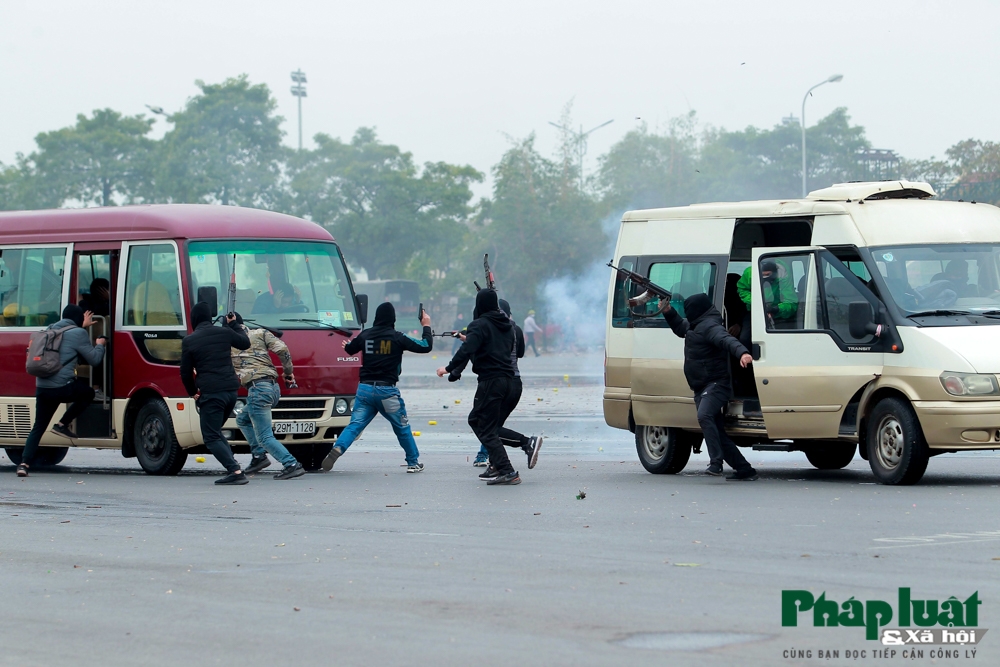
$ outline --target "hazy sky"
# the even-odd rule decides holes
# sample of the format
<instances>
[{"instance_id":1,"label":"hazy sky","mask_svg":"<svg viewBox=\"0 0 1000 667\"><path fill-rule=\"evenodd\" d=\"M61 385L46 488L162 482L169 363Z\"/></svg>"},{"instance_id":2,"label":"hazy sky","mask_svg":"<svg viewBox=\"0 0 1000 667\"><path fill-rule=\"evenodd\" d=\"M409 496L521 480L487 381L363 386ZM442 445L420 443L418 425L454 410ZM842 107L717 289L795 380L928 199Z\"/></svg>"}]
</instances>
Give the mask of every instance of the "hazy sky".
<instances>
[{"instance_id":1,"label":"hazy sky","mask_svg":"<svg viewBox=\"0 0 1000 667\"><path fill-rule=\"evenodd\" d=\"M541 150L554 151L558 133L548 125L572 97L574 121L588 128L615 119L591 138L587 169L596 167L596 157L644 118L652 128L693 108L703 123L737 129L752 125L769 128L791 112L797 116L805 90L834 73L844 74L844 81L819 88L806 106L809 123L844 105L876 147L894 149L908 157L930 157L964 138L1000 139L996 67L1000 60L1000 1L769 1L552 2L420 1L321 2L258 0L185 2L0 0L0 161L10 163L17 152L31 152L35 134L72 124L76 114L107 106L129 114L146 112L146 103L177 111L196 90L194 79L216 82L241 73L270 86L278 101L289 146L296 142L296 109L288 73L300 66L308 76L308 96L304 101L304 136L322 132L348 140L358 126L375 126L381 138L412 152L418 161L445 160L488 171L514 138L536 132ZM164 120L157 120L156 136L166 130Z\"/></svg>"}]
</instances>

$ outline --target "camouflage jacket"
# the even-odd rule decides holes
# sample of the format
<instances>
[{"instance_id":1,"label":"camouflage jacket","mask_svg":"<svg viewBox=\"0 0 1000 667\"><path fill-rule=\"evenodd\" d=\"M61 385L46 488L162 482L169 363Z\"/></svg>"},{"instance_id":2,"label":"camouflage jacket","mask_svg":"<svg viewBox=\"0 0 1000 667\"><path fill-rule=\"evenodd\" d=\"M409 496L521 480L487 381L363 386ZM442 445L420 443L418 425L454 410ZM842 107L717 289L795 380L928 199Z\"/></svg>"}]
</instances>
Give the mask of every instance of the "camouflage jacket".
<instances>
[{"instance_id":1,"label":"camouflage jacket","mask_svg":"<svg viewBox=\"0 0 1000 667\"><path fill-rule=\"evenodd\" d=\"M251 330L244 325L243 329L249 337L251 344L250 349L242 351L232 347L231 354L234 368L241 384L245 386L252 380L268 379L277 380L278 374L272 362L269 352L273 352L280 360L283 367L284 375L291 375L293 371L292 359L287 345L274 335L265 329L260 328Z\"/></svg>"}]
</instances>

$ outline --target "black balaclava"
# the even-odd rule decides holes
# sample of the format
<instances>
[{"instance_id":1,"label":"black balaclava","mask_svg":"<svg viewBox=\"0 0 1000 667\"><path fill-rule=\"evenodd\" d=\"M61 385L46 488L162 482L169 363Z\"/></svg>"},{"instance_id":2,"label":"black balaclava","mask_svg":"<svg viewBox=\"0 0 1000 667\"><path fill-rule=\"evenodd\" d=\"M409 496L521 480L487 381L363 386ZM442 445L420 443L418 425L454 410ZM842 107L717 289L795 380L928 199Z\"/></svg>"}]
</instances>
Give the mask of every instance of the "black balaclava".
<instances>
[{"instance_id":1,"label":"black balaclava","mask_svg":"<svg viewBox=\"0 0 1000 667\"><path fill-rule=\"evenodd\" d=\"M684 308L686 316L689 322L693 322L703 316L713 305L707 294L703 293L699 293L686 298L684 302Z\"/></svg>"},{"instance_id":2,"label":"black balaclava","mask_svg":"<svg viewBox=\"0 0 1000 667\"><path fill-rule=\"evenodd\" d=\"M211 322L212 318L212 314L208 302L201 301L192 307L190 315L193 328L197 328L201 323L207 322Z\"/></svg>"},{"instance_id":3,"label":"black balaclava","mask_svg":"<svg viewBox=\"0 0 1000 667\"><path fill-rule=\"evenodd\" d=\"M504 299L499 299L499 306L502 311L509 317L507 318L512 318L511 308L510 307L509 302Z\"/></svg>"},{"instance_id":4,"label":"black balaclava","mask_svg":"<svg viewBox=\"0 0 1000 667\"><path fill-rule=\"evenodd\" d=\"M396 316L393 304L389 302L383 302L377 307L372 327L395 327Z\"/></svg>"},{"instance_id":5,"label":"black balaclava","mask_svg":"<svg viewBox=\"0 0 1000 667\"><path fill-rule=\"evenodd\" d=\"M484 289L479 291L476 296L475 309L473 314L475 319L488 312L499 310L498 296L496 292L488 289Z\"/></svg>"},{"instance_id":6,"label":"black balaclava","mask_svg":"<svg viewBox=\"0 0 1000 667\"><path fill-rule=\"evenodd\" d=\"M64 309L62 313L62 319L68 319L73 321L78 327L82 327L84 320L84 311L80 306L73 304L69 304Z\"/></svg>"},{"instance_id":7,"label":"black balaclava","mask_svg":"<svg viewBox=\"0 0 1000 667\"><path fill-rule=\"evenodd\" d=\"M234 312L235 320L238 325L243 325L244 321L240 314L238 312Z\"/></svg>"}]
</instances>

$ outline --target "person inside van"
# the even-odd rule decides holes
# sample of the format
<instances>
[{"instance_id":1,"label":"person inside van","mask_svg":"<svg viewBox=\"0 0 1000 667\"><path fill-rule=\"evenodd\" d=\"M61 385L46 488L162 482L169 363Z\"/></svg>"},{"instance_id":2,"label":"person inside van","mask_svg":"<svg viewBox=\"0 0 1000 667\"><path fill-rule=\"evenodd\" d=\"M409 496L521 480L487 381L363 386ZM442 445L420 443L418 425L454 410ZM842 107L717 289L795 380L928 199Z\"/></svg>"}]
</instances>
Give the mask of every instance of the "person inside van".
<instances>
[{"instance_id":1,"label":"person inside van","mask_svg":"<svg viewBox=\"0 0 1000 667\"><path fill-rule=\"evenodd\" d=\"M761 290L764 300L764 312L770 328L786 328L790 322L793 326L798 309L798 296L790 276L790 272L786 266L771 259L764 259L760 264ZM746 268L737 285L740 297L746 305L747 311L739 340L747 347L752 339L750 333L750 309L752 300L751 277L753 266Z\"/></svg>"},{"instance_id":2,"label":"person inside van","mask_svg":"<svg viewBox=\"0 0 1000 667\"><path fill-rule=\"evenodd\" d=\"M684 370L687 381L694 394L697 416L709 452L710 462L706 474L721 477L723 460L736 471L725 479L733 481L752 481L758 479L757 471L747 462L725 430L723 411L732 395L728 360L730 355L738 359L741 367L746 368L753 363L747 348L725 330L722 317L707 294L701 293L686 298L683 305L687 317L683 318L668 304L664 304L663 316L675 334L684 339Z\"/></svg>"}]
</instances>

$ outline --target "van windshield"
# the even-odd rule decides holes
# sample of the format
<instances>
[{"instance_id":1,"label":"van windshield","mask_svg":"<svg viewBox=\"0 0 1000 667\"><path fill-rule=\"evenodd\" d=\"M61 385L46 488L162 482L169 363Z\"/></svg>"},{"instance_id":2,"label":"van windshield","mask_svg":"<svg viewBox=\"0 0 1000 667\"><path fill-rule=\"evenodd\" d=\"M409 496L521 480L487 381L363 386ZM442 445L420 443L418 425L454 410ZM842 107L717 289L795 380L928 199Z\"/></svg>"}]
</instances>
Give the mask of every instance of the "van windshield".
<instances>
[{"instance_id":1,"label":"van windshield","mask_svg":"<svg viewBox=\"0 0 1000 667\"><path fill-rule=\"evenodd\" d=\"M992 317L1000 314L1000 244L943 244L938 245L883 247L872 249L872 257L887 287L892 300L905 317L918 317L952 316L965 314Z\"/></svg>"},{"instance_id":2,"label":"van windshield","mask_svg":"<svg viewBox=\"0 0 1000 667\"><path fill-rule=\"evenodd\" d=\"M236 294L235 309L251 326L256 325L282 329L302 329L328 327L359 328L352 297L342 258L336 245L329 243L302 241L257 241L228 240L222 241L189 242L188 256L192 279L191 283L192 303L207 298L206 288L215 288L219 313L226 312L230 280L235 257Z\"/></svg>"}]
</instances>

